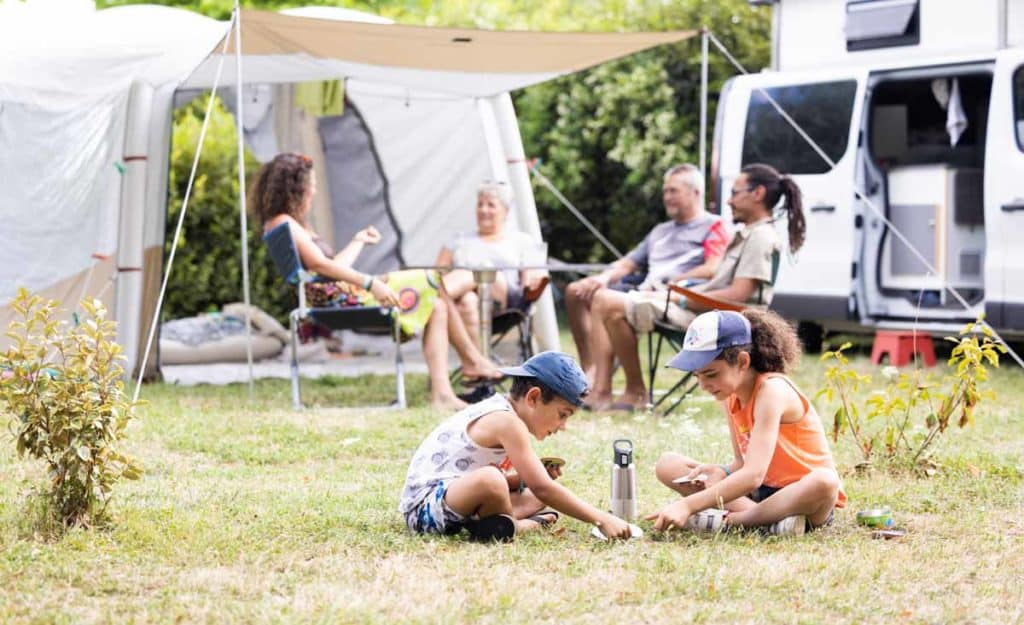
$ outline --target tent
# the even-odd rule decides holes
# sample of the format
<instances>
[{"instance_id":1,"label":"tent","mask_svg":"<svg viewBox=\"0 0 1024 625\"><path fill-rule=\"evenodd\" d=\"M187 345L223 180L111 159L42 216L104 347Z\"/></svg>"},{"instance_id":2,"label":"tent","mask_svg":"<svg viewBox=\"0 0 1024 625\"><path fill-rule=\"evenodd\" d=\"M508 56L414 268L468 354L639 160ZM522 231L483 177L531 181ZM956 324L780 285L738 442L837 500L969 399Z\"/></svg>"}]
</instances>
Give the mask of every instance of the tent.
<instances>
[{"instance_id":1,"label":"tent","mask_svg":"<svg viewBox=\"0 0 1024 625\"><path fill-rule=\"evenodd\" d=\"M219 81L222 88L242 84L244 106L239 120L256 154L295 149L311 153L318 162L321 204L314 211L318 231L339 242L369 222L379 226L391 242L360 259L359 269L378 271L433 262L440 245L461 230L472 229L475 186L484 179L507 180L515 193L514 227L538 237L540 232L520 136L509 92L654 46L684 40L694 32L588 34L481 31L342 21L246 10L240 12L240 56L228 24L180 9L135 5L46 20L4 20L0 27L0 267L0 305L6 305L21 285L69 303L84 294L99 295L118 322L118 342L124 347L130 371L140 365L162 275L171 117L175 103ZM339 80L346 100L340 115L318 116L297 105L299 82ZM538 333L545 348L558 345L550 296L538 312ZM1 308L0 323L6 326L11 311Z\"/></svg>"}]
</instances>

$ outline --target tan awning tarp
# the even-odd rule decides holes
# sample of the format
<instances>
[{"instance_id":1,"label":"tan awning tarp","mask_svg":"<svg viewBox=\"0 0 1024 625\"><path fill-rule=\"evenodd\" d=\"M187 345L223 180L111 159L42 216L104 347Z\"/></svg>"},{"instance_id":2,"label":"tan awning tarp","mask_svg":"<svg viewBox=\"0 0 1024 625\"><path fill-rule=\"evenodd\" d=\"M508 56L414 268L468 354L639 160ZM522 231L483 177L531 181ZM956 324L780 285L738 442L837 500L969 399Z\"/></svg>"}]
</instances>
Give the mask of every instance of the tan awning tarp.
<instances>
[{"instance_id":1,"label":"tan awning tarp","mask_svg":"<svg viewBox=\"0 0 1024 625\"><path fill-rule=\"evenodd\" d=\"M304 54L317 58L336 59L376 66L460 72L515 73L570 73L655 46L685 40L695 35L697 31L617 33L576 33L456 29L387 24L375 24L307 18L255 10L243 10L241 16L243 54L248 55ZM234 53L233 36L228 51Z\"/></svg>"},{"instance_id":2,"label":"tan awning tarp","mask_svg":"<svg viewBox=\"0 0 1024 625\"><path fill-rule=\"evenodd\" d=\"M657 46L682 41L695 35L697 31L618 33L570 33L457 29L351 22L288 15L245 9L241 14L241 37L243 53L243 81L250 84L291 82L343 78L418 91L469 97L489 96L529 86ZM235 84L234 32L230 32L228 54L221 55L223 39L183 85L187 87L210 87L217 79L217 67L221 66L220 84Z\"/></svg>"}]
</instances>

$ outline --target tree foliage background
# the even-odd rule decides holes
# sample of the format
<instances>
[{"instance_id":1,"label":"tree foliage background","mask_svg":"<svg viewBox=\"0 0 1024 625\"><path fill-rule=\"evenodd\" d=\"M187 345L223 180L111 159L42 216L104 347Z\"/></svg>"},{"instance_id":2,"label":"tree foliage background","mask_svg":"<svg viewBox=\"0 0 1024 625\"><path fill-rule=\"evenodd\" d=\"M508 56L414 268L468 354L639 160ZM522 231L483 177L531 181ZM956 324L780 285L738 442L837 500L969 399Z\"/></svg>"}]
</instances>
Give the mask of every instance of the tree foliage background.
<instances>
[{"instance_id":1,"label":"tree foliage background","mask_svg":"<svg viewBox=\"0 0 1024 625\"><path fill-rule=\"evenodd\" d=\"M664 219L660 193L663 172L675 163L699 161L700 37L676 45L664 46L516 93L514 98L527 156L542 158L541 170L622 252L635 245L651 226ZM244 0L244 7L274 10L288 6L316 4L341 6L376 13L402 23L479 28L588 31L689 30L707 26L748 70L756 71L769 64L770 16L768 9L750 7L747 0L408 0L325 1ZM229 125L207 139L203 186L192 201L207 200L196 219L186 222L186 245L179 250L164 318L191 315L240 298L241 277L238 265L237 170L233 160L234 128L222 110L216 123ZM535 182L534 190L545 239L559 243L550 247L552 255L567 261L609 261L615 259L559 203L552 194ZM192 105L176 114L169 229L184 190L193 154L184 146L194 146L204 108ZM275 286L268 259L262 259L258 236L250 235L255 303L278 315L290 306L287 290ZM720 86L738 71L712 46L709 58L709 146ZM230 17L232 0L166 0L160 3L190 9L221 20ZM137 3L133 0L96 0L99 7Z\"/></svg>"}]
</instances>

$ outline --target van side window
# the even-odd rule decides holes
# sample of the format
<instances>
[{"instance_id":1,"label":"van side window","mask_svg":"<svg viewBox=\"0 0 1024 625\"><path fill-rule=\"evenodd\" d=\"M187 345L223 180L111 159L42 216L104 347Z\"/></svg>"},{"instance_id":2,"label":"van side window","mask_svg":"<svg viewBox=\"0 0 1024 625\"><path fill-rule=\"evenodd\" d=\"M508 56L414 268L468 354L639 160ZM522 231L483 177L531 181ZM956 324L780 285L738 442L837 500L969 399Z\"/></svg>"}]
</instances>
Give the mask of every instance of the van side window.
<instances>
[{"instance_id":1,"label":"van side window","mask_svg":"<svg viewBox=\"0 0 1024 625\"><path fill-rule=\"evenodd\" d=\"M764 90L822 149L833 162L837 161L846 153L857 83L853 80L768 88ZM755 90L751 95L747 113L742 159L742 165L759 162L770 164L781 172L789 174L818 174L827 172L832 168L780 114L760 90Z\"/></svg>"},{"instance_id":2,"label":"van side window","mask_svg":"<svg viewBox=\"0 0 1024 625\"><path fill-rule=\"evenodd\" d=\"M920 40L920 13L919 0L847 0L845 29L847 50L852 51L918 44Z\"/></svg>"},{"instance_id":3,"label":"van side window","mask_svg":"<svg viewBox=\"0 0 1024 625\"><path fill-rule=\"evenodd\" d=\"M1014 115L1017 142L1019 150L1024 151L1024 66L1021 66L1015 71L1013 83Z\"/></svg>"}]
</instances>

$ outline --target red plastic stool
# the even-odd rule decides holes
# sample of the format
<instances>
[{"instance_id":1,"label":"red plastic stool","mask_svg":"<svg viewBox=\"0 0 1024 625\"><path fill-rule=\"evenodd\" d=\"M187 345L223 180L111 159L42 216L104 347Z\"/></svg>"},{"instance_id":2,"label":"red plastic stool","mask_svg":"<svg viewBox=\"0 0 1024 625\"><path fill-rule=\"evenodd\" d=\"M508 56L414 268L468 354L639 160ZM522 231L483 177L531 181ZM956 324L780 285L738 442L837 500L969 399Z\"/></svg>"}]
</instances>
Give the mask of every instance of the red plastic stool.
<instances>
[{"instance_id":1,"label":"red plastic stool","mask_svg":"<svg viewBox=\"0 0 1024 625\"><path fill-rule=\"evenodd\" d=\"M927 367L932 367L937 363L931 336L927 334L916 333L912 331L881 331L876 331L871 357L872 364L879 364L884 356L888 355L889 363L894 366L903 366L911 362L915 351L924 361Z\"/></svg>"}]
</instances>

